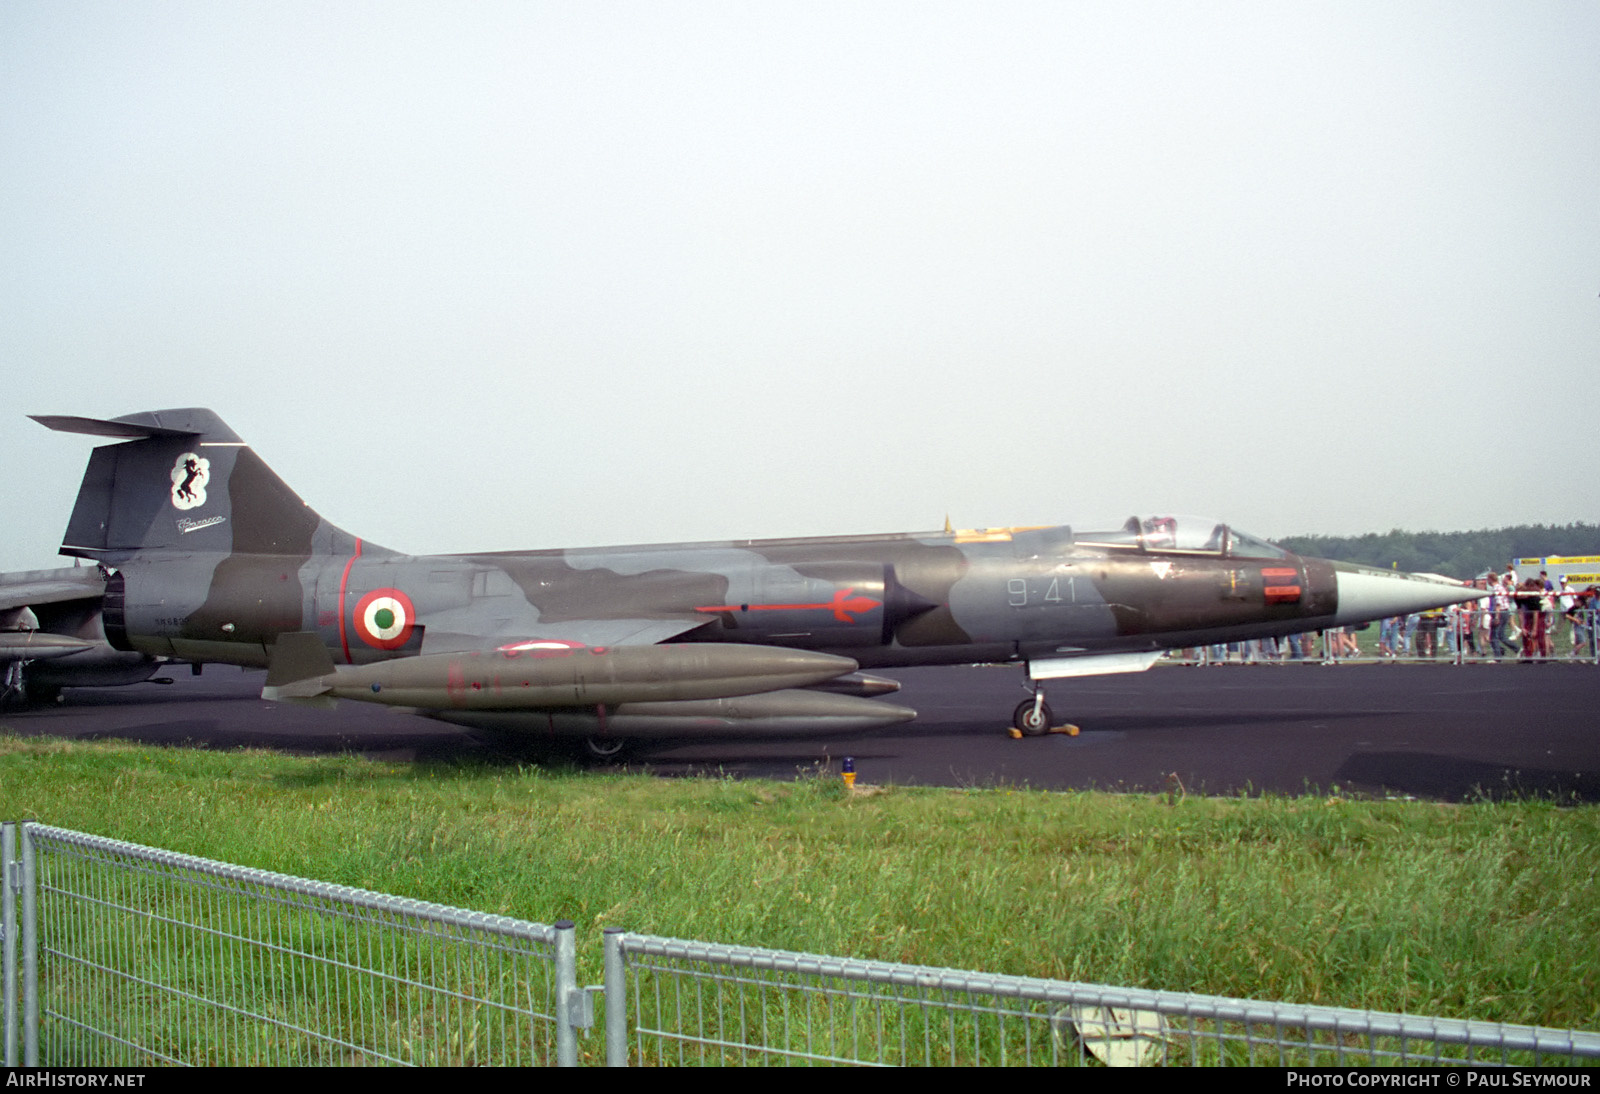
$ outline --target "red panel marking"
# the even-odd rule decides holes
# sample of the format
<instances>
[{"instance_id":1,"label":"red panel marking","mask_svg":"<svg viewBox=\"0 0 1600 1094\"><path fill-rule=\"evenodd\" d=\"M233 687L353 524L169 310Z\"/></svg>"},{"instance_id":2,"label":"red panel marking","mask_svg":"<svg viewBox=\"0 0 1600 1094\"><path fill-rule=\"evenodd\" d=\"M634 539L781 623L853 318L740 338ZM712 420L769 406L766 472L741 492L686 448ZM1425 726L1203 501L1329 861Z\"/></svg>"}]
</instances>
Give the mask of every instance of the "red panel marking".
<instances>
[{"instance_id":1,"label":"red panel marking","mask_svg":"<svg viewBox=\"0 0 1600 1094\"><path fill-rule=\"evenodd\" d=\"M1295 603L1301 600L1302 592L1299 569L1292 567L1263 567L1260 572L1263 578L1264 586L1263 592L1266 604Z\"/></svg>"},{"instance_id":2,"label":"red panel marking","mask_svg":"<svg viewBox=\"0 0 1600 1094\"><path fill-rule=\"evenodd\" d=\"M566 656L584 648L582 643L551 639L530 639L498 646L496 650L509 659L514 658L525 652L535 658Z\"/></svg>"},{"instance_id":3,"label":"red panel marking","mask_svg":"<svg viewBox=\"0 0 1600 1094\"><path fill-rule=\"evenodd\" d=\"M352 664L346 630L346 615L345 608L347 585L350 572L356 560L362 555L362 539L356 538L354 552L346 564L342 573L339 591L339 634L342 650L348 664Z\"/></svg>"}]
</instances>

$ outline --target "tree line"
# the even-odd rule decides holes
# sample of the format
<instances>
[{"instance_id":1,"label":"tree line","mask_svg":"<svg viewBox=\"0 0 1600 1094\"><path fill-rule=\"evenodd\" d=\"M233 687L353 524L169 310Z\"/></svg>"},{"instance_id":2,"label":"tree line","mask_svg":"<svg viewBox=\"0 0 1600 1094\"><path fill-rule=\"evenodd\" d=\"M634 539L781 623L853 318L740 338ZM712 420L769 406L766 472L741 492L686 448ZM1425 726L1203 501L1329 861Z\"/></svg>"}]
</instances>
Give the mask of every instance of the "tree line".
<instances>
[{"instance_id":1,"label":"tree line","mask_svg":"<svg viewBox=\"0 0 1600 1094\"><path fill-rule=\"evenodd\" d=\"M1460 579L1473 578L1491 569L1501 571L1512 559L1528 557L1600 555L1600 524L1574 523L1563 525L1524 525L1464 532L1415 532L1400 530L1356 536L1299 535L1280 538L1277 543L1297 553L1403 571L1436 573Z\"/></svg>"}]
</instances>

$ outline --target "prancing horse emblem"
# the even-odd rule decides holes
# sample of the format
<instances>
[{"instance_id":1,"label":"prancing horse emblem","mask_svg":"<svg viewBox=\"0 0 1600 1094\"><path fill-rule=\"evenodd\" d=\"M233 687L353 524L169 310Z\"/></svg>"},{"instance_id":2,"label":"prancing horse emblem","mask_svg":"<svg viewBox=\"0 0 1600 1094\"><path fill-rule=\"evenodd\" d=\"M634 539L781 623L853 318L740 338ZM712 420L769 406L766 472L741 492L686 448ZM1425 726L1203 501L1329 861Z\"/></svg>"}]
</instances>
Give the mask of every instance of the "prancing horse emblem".
<instances>
[{"instance_id":1,"label":"prancing horse emblem","mask_svg":"<svg viewBox=\"0 0 1600 1094\"><path fill-rule=\"evenodd\" d=\"M172 483L171 497L173 506L180 510L189 510L203 505L206 500L205 487L209 480L209 460L189 451L178 457L170 475Z\"/></svg>"}]
</instances>

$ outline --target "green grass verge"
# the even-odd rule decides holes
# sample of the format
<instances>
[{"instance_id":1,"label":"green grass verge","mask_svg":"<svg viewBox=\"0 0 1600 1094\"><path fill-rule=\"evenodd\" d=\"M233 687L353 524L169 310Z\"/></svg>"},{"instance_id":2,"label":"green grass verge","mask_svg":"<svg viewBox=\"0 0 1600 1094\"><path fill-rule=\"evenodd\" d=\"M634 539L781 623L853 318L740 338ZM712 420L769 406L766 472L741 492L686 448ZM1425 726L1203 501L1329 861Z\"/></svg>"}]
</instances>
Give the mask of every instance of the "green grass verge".
<instances>
[{"instance_id":1,"label":"green grass verge","mask_svg":"<svg viewBox=\"0 0 1600 1094\"><path fill-rule=\"evenodd\" d=\"M1534 802L1457 805L1316 798L1184 798L1013 790L884 789L847 795L835 776L780 783L710 779L672 780L533 767L406 765L343 757L302 758L256 751L215 752L0 736L0 819L26 818L241 864L540 921L570 918L579 924L580 982L598 982L601 926L701 939L1034 976L1564 1027L1600 1029L1600 810Z\"/></svg>"}]
</instances>

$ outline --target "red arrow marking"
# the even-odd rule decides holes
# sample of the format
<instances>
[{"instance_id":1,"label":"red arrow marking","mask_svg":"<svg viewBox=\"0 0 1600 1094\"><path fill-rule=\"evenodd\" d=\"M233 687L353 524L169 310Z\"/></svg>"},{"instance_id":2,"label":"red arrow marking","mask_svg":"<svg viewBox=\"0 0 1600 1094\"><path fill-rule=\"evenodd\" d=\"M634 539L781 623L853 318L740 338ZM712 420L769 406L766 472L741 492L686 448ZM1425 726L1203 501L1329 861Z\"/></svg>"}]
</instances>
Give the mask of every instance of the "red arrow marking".
<instances>
[{"instance_id":1,"label":"red arrow marking","mask_svg":"<svg viewBox=\"0 0 1600 1094\"><path fill-rule=\"evenodd\" d=\"M865 614L880 606L881 602L866 596L850 596L855 591L852 587L836 592L829 602L798 604L765 604L702 606L693 609L698 612L716 614L746 611L778 611L829 610L837 620L844 623L853 623L857 621L848 613Z\"/></svg>"},{"instance_id":2,"label":"red arrow marking","mask_svg":"<svg viewBox=\"0 0 1600 1094\"><path fill-rule=\"evenodd\" d=\"M865 596L849 597L854 588L849 588L836 593L830 605L837 620L852 624L855 620L848 613L865 614L879 606L880 602Z\"/></svg>"}]
</instances>

